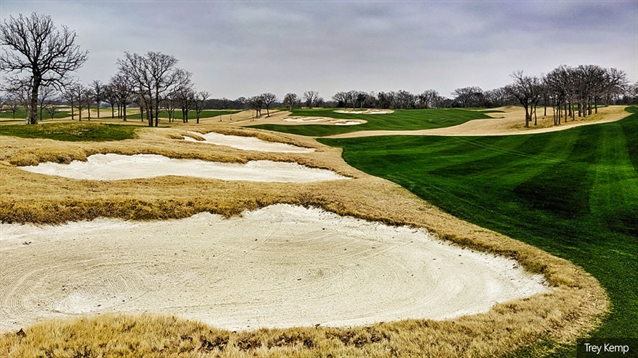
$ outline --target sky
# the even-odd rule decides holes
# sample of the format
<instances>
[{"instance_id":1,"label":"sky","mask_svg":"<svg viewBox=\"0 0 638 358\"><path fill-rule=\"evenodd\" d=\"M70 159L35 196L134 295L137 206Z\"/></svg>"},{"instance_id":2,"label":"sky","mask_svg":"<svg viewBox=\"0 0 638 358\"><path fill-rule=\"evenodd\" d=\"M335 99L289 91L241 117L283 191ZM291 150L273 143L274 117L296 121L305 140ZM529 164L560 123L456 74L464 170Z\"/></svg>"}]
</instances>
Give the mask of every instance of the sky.
<instances>
[{"instance_id":1,"label":"sky","mask_svg":"<svg viewBox=\"0 0 638 358\"><path fill-rule=\"evenodd\" d=\"M542 75L561 65L575 66L592 64L625 71L631 83L638 81L638 0L562 1L431 1L355 1L220 1L216 0L74 1L28 1L0 0L0 21L34 12L50 16L58 28L64 26L77 33L77 44L89 52L87 62L75 73L81 83L88 84L94 80L108 81L117 71L117 60L123 57L125 51L142 54L153 51L171 55L179 60L177 66L191 72L196 89L209 92L212 98L238 98L273 92L280 100L289 92L301 95L308 90L317 91L327 101L338 91L360 90L370 92L406 90L416 94L432 88L448 98L457 87L477 86L487 91L513 82L510 75L518 69L529 75Z\"/></svg>"}]
</instances>

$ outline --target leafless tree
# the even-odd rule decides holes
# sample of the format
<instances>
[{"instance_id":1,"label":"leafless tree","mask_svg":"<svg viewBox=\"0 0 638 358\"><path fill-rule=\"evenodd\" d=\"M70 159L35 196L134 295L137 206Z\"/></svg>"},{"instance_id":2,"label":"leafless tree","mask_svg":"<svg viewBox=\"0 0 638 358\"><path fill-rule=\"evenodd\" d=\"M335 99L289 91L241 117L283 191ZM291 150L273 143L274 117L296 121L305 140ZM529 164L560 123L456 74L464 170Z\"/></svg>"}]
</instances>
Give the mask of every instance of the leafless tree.
<instances>
[{"instance_id":1,"label":"leafless tree","mask_svg":"<svg viewBox=\"0 0 638 358\"><path fill-rule=\"evenodd\" d=\"M253 96L247 100L245 104L247 109L254 110L255 112L255 118L257 118L261 117L261 111L264 106L263 96Z\"/></svg>"},{"instance_id":2,"label":"leafless tree","mask_svg":"<svg viewBox=\"0 0 638 358\"><path fill-rule=\"evenodd\" d=\"M287 107L292 111L293 108L297 106L299 102L297 94L293 93L288 93L284 96L283 105L283 106Z\"/></svg>"},{"instance_id":3,"label":"leafless tree","mask_svg":"<svg viewBox=\"0 0 638 358\"><path fill-rule=\"evenodd\" d=\"M115 106L118 105L117 96L117 95L113 87L112 83L108 83L110 84L105 85L103 89L104 102L108 103L111 108L111 118L115 118Z\"/></svg>"},{"instance_id":4,"label":"leafless tree","mask_svg":"<svg viewBox=\"0 0 638 358\"><path fill-rule=\"evenodd\" d=\"M92 89L89 87L82 86L80 94L80 98L79 102L81 102L87 109L87 120L91 121L91 106L93 102L94 98L94 94Z\"/></svg>"},{"instance_id":5,"label":"leafless tree","mask_svg":"<svg viewBox=\"0 0 638 358\"><path fill-rule=\"evenodd\" d=\"M200 91L195 94L195 100L194 104L196 113L196 123L199 124L200 122L200 115L203 110L205 106L206 101L210 95L208 92L204 91Z\"/></svg>"},{"instance_id":6,"label":"leafless tree","mask_svg":"<svg viewBox=\"0 0 638 358\"><path fill-rule=\"evenodd\" d=\"M55 88L52 86L42 86L38 96L39 115L39 119L41 122L43 115L43 111L47 100L51 99L56 92Z\"/></svg>"},{"instance_id":7,"label":"leafless tree","mask_svg":"<svg viewBox=\"0 0 638 358\"><path fill-rule=\"evenodd\" d=\"M76 90L77 84L73 83L67 83L63 92L63 97L67 102L70 105L71 109L72 120L75 120L75 113L74 111L77 100Z\"/></svg>"},{"instance_id":8,"label":"leafless tree","mask_svg":"<svg viewBox=\"0 0 638 358\"><path fill-rule=\"evenodd\" d=\"M132 97L134 94L133 85L132 81L127 78L120 71L116 75L111 78L108 86L111 92L109 96L113 96L109 101L116 101L118 108L118 118L122 118L124 122L127 121L127 107L132 101ZM141 115L141 119L143 122L143 108L140 104Z\"/></svg>"},{"instance_id":9,"label":"leafless tree","mask_svg":"<svg viewBox=\"0 0 638 358\"><path fill-rule=\"evenodd\" d=\"M525 127L528 128L533 114L535 114L536 106L538 104L542 91L542 85L539 79L536 77L527 76L523 75L523 71L516 71L510 76L514 79L514 83L505 87L506 91L512 96L517 99L524 108L526 113L525 122Z\"/></svg>"},{"instance_id":10,"label":"leafless tree","mask_svg":"<svg viewBox=\"0 0 638 358\"><path fill-rule=\"evenodd\" d=\"M105 96L104 91L105 87L103 83L101 81L97 80L93 80L91 83L91 87L94 97L94 101L96 102L97 106L97 117L99 120L100 116L100 111L101 101L103 101Z\"/></svg>"},{"instance_id":11,"label":"leafless tree","mask_svg":"<svg viewBox=\"0 0 638 358\"><path fill-rule=\"evenodd\" d=\"M194 106L196 101L195 97L196 95L191 85L187 85L178 88L174 90L173 94L175 99L181 110L182 114L182 119L183 123L188 123L189 119L189 112Z\"/></svg>"},{"instance_id":12,"label":"leafless tree","mask_svg":"<svg viewBox=\"0 0 638 358\"><path fill-rule=\"evenodd\" d=\"M471 107L478 107L483 106L484 98L483 90L479 87L475 86L469 86L471 87L458 88L452 93L455 97L455 101L459 103L462 107L466 108Z\"/></svg>"},{"instance_id":13,"label":"leafless tree","mask_svg":"<svg viewBox=\"0 0 638 358\"><path fill-rule=\"evenodd\" d=\"M270 106L276 102L277 98L275 94L271 93L264 93L260 95L262 98L264 107L265 107L267 111L267 115L265 116L269 117L270 116L269 111Z\"/></svg>"},{"instance_id":14,"label":"leafless tree","mask_svg":"<svg viewBox=\"0 0 638 358\"><path fill-rule=\"evenodd\" d=\"M145 106L149 126L159 126L159 105L163 96L173 90L182 86L190 81L190 73L184 70L175 67L178 61L175 57L157 52L149 52L145 55L141 55L134 53L125 52L125 58L118 60L119 71L127 78L132 81L140 99L141 104Z\"/></svg>"},{"instance_id":15,"label":"leafless tree","mask_svg":"<svg viewBox=\"0 0 638 358\"><path fill-rule=\"evenodd\" d=\"M12 118L14 119L18 109L23 105L23 103L21 99L22 97L19 91L13 90L15 91L6 91L5 89L6 95L4 98L4 104L9 110L12 114Z\"/></svg>"},{"instance_id":16,"label":"leafless tree","mask_svg":"<svg viewBox=\"0 0 638 358\"><path fill-rule=\"evenodd\" d=\"M38 94L41 86L61 86L67 75L81 67L87 59L87 52L81 50L75 43L76 34L63 25L61 32L56 28L49 16L33 13L27 17L20 14L17 18L11 17L0 26L0 45L6 46L0 57L0 70L7 73L13 73L13 81L26 76L30 85L30 101L28 117L28 123L34 124L38 122L37 111Z\"/></svg>"},{"instance_id":17,"label":"leafless tree","mask_svg":"<svg viewBox=\"0 0 638 358\"><path fill-rule=\"evenodd\" d=\"M311 109L315 104L319 94L317 91L311 90L309 91L305 91L303 95L303 99L307 107Z\"/></svg>"}]
</instances>

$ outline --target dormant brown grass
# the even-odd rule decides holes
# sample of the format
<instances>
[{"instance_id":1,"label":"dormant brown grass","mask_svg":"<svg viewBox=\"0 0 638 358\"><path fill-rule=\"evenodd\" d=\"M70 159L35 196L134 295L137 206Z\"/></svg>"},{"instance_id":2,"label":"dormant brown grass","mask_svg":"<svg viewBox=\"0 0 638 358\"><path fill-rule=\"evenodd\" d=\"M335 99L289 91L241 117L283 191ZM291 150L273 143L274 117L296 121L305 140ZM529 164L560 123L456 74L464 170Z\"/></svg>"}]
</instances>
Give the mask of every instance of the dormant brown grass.
<instances>
[{"instance_id":1,"label":"dormant brown grass","mask_svg":"<svg viewBox=\"0 0 638 358\"><path fill-rule=\"evenodd\" d=\"M247 332L228 332L174 317L155 315L115 315L91 316L65 321L43 322L16 332L7 332L0 336L0 356L19 357L338 357L436 356L445 357L484 357L504 355L528 346L534 354L542 354L553 346L571 343L596 327L609 307L609 301L604 290L594 278L579 267L536 248L458 219L430 205L396 184L363 173L347 165L340 157L340 150L324 146L309 138L263 132L211 121L207 124L159 129L139 128L137 139L117 142L90 143L86 142L71 143L40 139L0 138L0 221L5 222L58 223L102 217L113 217L135 220L151 220L186 217L204 211L230 216L276 203L315 206L340 214L393 224L405 224L426 228L442 239L461 246L514 258L529 271L543 274L552 288L549 292L497 305L489 312L445 321L411 320L348 328L306 327L283 329L263 329ZM97 153L137 154L142 153L162 154L170 157L235 162L263 159L279 161L295 161L308 166L331 169L354 179L345 181L291 184L240 182L173 177L105 182L69 179L30 173L19 169L18 165L33 165L44 161L71 162ZM207 131L214 130L225 134L254 135L262 139L318 148L316 152L304 154L283 154L242 151L227 147L184 142L181 138L190 130Z\"/></svg>"}]
</instances>

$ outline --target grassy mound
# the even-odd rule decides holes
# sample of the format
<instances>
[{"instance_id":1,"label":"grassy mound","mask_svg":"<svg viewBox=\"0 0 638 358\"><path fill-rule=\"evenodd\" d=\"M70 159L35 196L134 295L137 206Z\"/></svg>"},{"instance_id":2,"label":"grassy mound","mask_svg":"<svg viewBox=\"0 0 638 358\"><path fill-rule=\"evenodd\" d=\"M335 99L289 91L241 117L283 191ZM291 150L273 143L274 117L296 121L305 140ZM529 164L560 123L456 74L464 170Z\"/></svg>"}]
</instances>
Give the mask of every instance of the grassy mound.
<instances>
[{"instance_id":1,"label":"grassy mound","mask_svg":"<svg viewBox=\"0 0 638 358\"><path fill-rule=\"evenodd\" d=\"M462 109L437 109L415 110L397 110L389 114L357 114L337 113L331 108L325 109L314 109L294 110L291 115L309 117L326 117L340 119L354 119L368 121L364 124L353 126L318 125L279 125L267 124L253 126L258 128L294 134L313 136L323 136L367 130L418 130L445 127L457 125L473 119L480 119L491 118L481 112Z\"/></svg>"},{"instance_id":2,"label":"grassy mound","mask_svg":"<svg viewBox=\"0 0 638 358\"><path fill-rule=\"evenodd\" d=\"M44 138L62 141L108 141L130 139L134 138L135 126L94 123L48 123L50 124L27 125L12 125L0 126L0 135L4 135L25 138Z\"/></svg>"},{"instance_id":3,"label":"grassy mound","mask_svg":"<svg viewBox=\"0 0 638 358\"><path fill-rule=\"evenodd\" d=\"M575 128L565 131L535 135L492 137L383 137L348 139L322 139L321 142L344 148L343 156L349 164L370 174L394 181L431 203L460 218L520 240L576 263L595 276L609 292L613 307L604 324L593 336L600 337L638 337L638 225L638 107L627 109L634 114L619 122Z\"/></svg>"}]
</instances>

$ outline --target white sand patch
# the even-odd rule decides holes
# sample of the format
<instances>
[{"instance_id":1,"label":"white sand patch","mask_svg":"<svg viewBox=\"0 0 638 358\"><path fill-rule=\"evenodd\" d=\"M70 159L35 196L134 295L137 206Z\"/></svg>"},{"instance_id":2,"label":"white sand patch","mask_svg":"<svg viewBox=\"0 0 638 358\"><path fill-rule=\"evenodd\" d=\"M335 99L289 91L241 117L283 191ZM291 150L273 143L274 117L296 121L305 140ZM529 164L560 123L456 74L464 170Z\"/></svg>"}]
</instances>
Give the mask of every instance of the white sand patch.
<instances>
[{"instance_id":1,"label":"white sand patch","mask_svg":"<svg viewBox=\"0 0 638 358\"><path fill-rule=\"evenodd\" d=\"M339 121L334 123L335 125L346 126L354 125L358 125L362 124L362 122L354 121Z\"/></svg>"},{"instance_id":2,"label":"white sand patch","mask_svg":"<svg viewBox=\"0 0 638 358\"><path fill-rule=\"evenodd\" d=\"M308 167L295 163L267 161L268 160L251 161L245 164L212 162L190 159L174 159L159 155L145 154L130 155L110 154L96 154L88 157L86 162L82 161L73 161L69 164L62 164L49 162L40 164L36 166L25 166L20 169L36 173L59 176L76 179L97 180L112 180L148 178L171 175L176 176L184 176L228 180L267 182L307 182L348 179L330 170Z\"/></svg>"},{"instance_id":3,"label":"white sand patch","mask_svg":"<svg viewBox=\"0 0 638 358\"><path fill-rule=\"evenodd\" d=\"M0 224L0 331L17 329L41 320L63 318L79 314L118 312L131 313L152 312L178 316L233 330L314 325L345 326L412 318L442 319L488 311L494 304L547 291L541 276L528 274L512 260L458 248L432 238L425 230L389 226L337 215L322 210L282 205L275 205L229 219L206 213L179 220L140 222L106 219L52 226Z\"/></svg>"},{"instance_id":4,"label":"white sand patch","mask_svg":"<svg viewBox=\"0 0 638 358\"><path fill-rule=\"evenodd\" d=\"M283 121L288 122L302 123L315 122L320 122L325 121L329 118L319 117L297 117L293 118L284 118Z\"/></svg>"},{"instance_id":5,"label":"white sand patch","mask_svg":"<svg viewBox=\"0 0 638 358\"><path fill-rule=\"evenodd\" d=\"M333 111L336 113L351 114L387 114L395 112L392 110L386 110L372 109L368 109L366 110L362 110L358 111L354 110L337 110Z\"/></svg>"},{"instance_id":6,"label":"white sand patch","mask_svg":"<svg viewBox=\"0 0 638 358\"><path fill-rule=\"evenodd\" d=\"M206 140L202 143L207 143L227 146L244 150L250 150L266 152L299 153L307 153L314 152L314 148L305 148L285 143L271 142L265 141L255 137L228 135L212 132L205 134L190 132L191 133L202 137ZM183 138L187 141L198 142L202 142L190 137L186 136Z\"/></svg>"}]
</instances>

